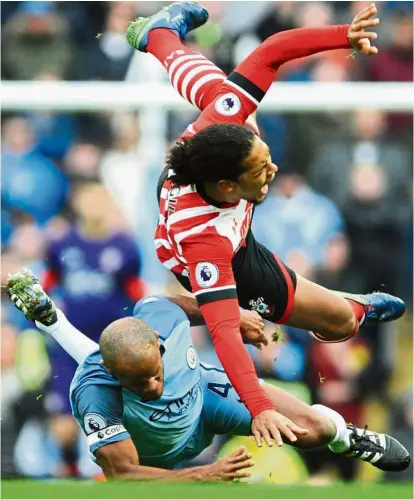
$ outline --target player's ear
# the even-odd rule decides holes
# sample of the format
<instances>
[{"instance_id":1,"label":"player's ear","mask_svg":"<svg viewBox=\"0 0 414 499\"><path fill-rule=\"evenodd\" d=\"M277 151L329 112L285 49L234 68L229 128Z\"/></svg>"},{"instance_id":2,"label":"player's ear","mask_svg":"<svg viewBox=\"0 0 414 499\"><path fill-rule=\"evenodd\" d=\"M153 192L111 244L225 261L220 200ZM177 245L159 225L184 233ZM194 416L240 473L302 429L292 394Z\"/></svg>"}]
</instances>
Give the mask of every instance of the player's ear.
<instances>
[{"instance_id":1,"label":"player's ear","mask_svg":"<svg viewBox=\"0 0 414 499\"><path fill-rule=\"evenodd\" d=\"M159 335L157 331L154 331L154 333L156 337L158 345L159 346L160 344Z\"/></svg>"},{"instance_id":2,"label":"player's ear","mask_svg":"<svg viewBox=\"0 0 414 499\"><path fill-rule=\"evenodd\" d=\"M235 188L236 188L237 184L235 181L227 180L220 180L217 185L221 191L228 193L234 192Z\"/></svg>"},{"instance_id":3,"label":"player's ear","mask_svg":"<svg viewBox=\"0 0 414 499\"><path fill-rule=\"evenodd\" d=\"M112 373L111 369L110 368L110 367L105 364L104 360L101 361L101 362L105 367L108 371Z\"/></svg>"}]
</instances>

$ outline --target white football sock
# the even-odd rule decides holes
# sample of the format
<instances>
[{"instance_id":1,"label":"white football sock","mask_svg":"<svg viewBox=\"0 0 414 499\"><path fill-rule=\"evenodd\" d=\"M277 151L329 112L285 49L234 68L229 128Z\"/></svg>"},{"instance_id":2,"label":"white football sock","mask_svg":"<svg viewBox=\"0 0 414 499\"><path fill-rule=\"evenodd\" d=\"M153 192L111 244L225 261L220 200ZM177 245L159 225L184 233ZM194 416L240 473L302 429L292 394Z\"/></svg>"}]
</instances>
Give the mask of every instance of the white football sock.
<instances>
[{"instance_id":1,"label":"white football sock","mask_svg":"<svg viewBox=\"0 0 414 499\"><path fill-rule=\"evenodd\" d=\"M77 330L68 320L61 310L57 309L57 315L58 319L52 326L46 326L37 321L35 321L37 327L41 330L51 335L72 358L80 365L88 355L99 348L99 345Z\"/></svg>"},{"instance_id":2,"label":"white football sock","mask_svg":"<svg viewBox=\"0 0 414 499\"><path fill-rule=\"evenodd\" d=\"M311 406L314 408L314 409L330 419L336 426L336 434L335 436L328 446L332 452L337 453L341 453L347 451L350 447L351 444L348 430L344 418L340 414L333 410L323 405L317 404Z\"/></svg>"}]
</instances>

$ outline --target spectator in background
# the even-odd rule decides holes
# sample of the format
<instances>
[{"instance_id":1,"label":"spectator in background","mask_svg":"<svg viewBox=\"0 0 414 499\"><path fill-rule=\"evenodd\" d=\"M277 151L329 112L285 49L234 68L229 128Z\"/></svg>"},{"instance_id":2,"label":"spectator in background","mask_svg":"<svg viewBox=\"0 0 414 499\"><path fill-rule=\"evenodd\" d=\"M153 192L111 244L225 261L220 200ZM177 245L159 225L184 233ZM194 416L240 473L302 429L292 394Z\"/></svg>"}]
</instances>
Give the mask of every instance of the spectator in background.
<instances>
[{"instance_id":1,"label":"spectator in background","mask_svg":"<svg viewBox=\"0 0 414 499\"><path fill-rule=\"evenodd\" d=\"M103 33L97 41L96 39L87 46L82 57L79 59L78 74L79 79L86 80L109 80L118 81L124 79L131 59L133 54L133 49L127 42L125 38L125 31L129 22L135 15L135 6L134 2L117 1L119 2L110 2L107 16Z\"/></svg>"},{"instance_id":2,"label":"spectator in background","mask_svg":"<svg viewBox=\"0 0 414 499\"><path fill-rule=\"evenodd\" d=\"M291 164L300 165L300 171L308 177L310 168L314 160L315 155L322 144L328 143L333 139L338 136L344 137L347 132L349 117L346 113L327 111L323 113L297 113L288 115L288 128L289 132L287 136L287 164ZM315 61L310 70L310 81L321 83L338 83L345 82L349 76L350 59L346 59L344 55L338 57L335 50L335 54L322 57Z\"/></svg>"},{"instance_id":3,"label":"spectator in background","mask_svg":"<svg viewBox=\"0 0 414 499\"><path fill-rule=\"evenodd\" d=\"M315 268L322 265L327 245L334 239L342 237L343 225L342 215L332 201L311 189L304 178L300 175L293 173L288 174L280 173L276 178L273 189L263 204L256 209L253 225L253 230L258 241L280 256L289 266L302 275L309 279L313 279Z\"/></svg>"},{"instance_id":4,"label":"spectator in background","mask_svg":"<svg viewBox=\"0 0 414 499\"><path fill-rule=\"evenodd\" d=\"M23 428L27 425L41 425L46 416L40 394L42 394L46 379L49 373L49 363L45 352L44 341L39 332L31 329L18 332L9 321L10 317L6 310L2 310L1 339L1 378L2 400L2 419L1 432L2 446L1 450L2 478L10 478L18 476L22 471L19 461L15 459L15 449ZM32 460L36 460L39 456L33 455Z\"/></svg>"},{"instance_id":5,"label":"spectator in background","mask_svg":"<svg viewBox=\"0 0 414 499\"><path fill-rule=\"evenodd\" d=\"M1 327L1 410L2 415L1 434L1 478L7 478L16 477L18 473L15 468L13 460L14 447L17 437L19 429L15 418L14 409L14 404L22 396L22 388L17 376L14 364L16 355L17 345L17 330L10 324L2 322Z\"/></svg>"},{"instance_id":6,"label":"spectator in background","mask_svg":"<svg viewBox=\"0 0 414 499\"><path fill-rule=\"evenodd\" d=\"M350 246L349 262L338 285L349 292L381 290L392 293L400 294L405 292L406 273L400 256L404 254L406 237L410 220L410 205L409 186L411 182L411 176L409 155L386 134L385 115L378 111L365 110L354 113L354 130L351 136L326 142L316 154L311 171L314 186L335 200L342 210ZM373 392L384 396L385 383L389 369L384 353L386 348L385 336L389 334L384 328L368 326L361 331L361 335L370 345L376 371L372 373L372 378L377 380L373 385Z\"/></svg>"},{"instance_id":7,"label":"spectator in background","mask_svg":"<svg viewBox=\"0 0 414 499\"><path fill-rule=\"evenodd\" d=\"M66 171L71 177L73 179L78 179L79 181L88 180L96 181L99 177L100 164L102 156L102 150L97 146L93 144L85 142L76 142L69 150L64 160L64 167Z\"/></svg>"},{"instance_id":8,"label":"spectator in background","mask_svg":"<svg viewBox=\"0 0 414 499\"><path fill-rule=\"evenodd\" d=\"M34 222L22 222L17 225L9 244L9 250L22 262L23 266L32 268L33 272L37 271L41 275L44 268L42 260L44 253L44 246L45 244L43 231Z\"/></svg>"},{"instance_id":9,"label":"spectator in background","mask_svg":"<svg viewBox=\"0 0 414 499\"><path fill-rule=\"evenodd\" d=\"M50 291L56 289L58 298L68 318L81 331L97 342L103 329L111 322L131 313L133 306L144 294L143 284L140 278L141 264L139 250L133 238L123 230L122 221L116 206L103 186L92 183L80 185L72 195L72 208L78 219L77 223L48 243L45 263L47 268L44 280L44 287ZM77 448L76 444L77 426L72 416L68 397L70 384L77 365L59 346L54 345L50 347L53 374L50 385L50 392L47 398L47 408L55 415L52 419L51 432L62 447L69 465L70 474L76 474Z\"/></svg>"},{"instance_id":10,"label":"spectator in background","mask_svg":"<svg viewBox=\"0 0 414 499\"><path fill-rule=\"evenodd\" d=\"M257 35L261 42L270 36L278 32L288 30L297 27L294 18L296 2L290 1L284 2L272 2L272 7L269 11L258 24L255 30L255 34Z\"/></svg>"},{"instance_id":11,"label":"spectator in background","mask_svg":"<svg viewBox=\"0 0 414 499\"><path fill-rule=\"evenodd\" d=\"M354 293L358 288L367 292L378 289L397 294L405 291L400 287L405 282L401 260L411 217L409 208L411 204L410 191L411 171L409 154L394 141L386 132L385 115L378 111L365 110L354 113L354 131L348 139L338 138L325 143L317 152L311 168L311 183L314 187L330 197L341 207L345 218L351 247L351 255L345 278L347 282L343 282L344 289ZM380 263L386 261L387 265Z\"/></svg>"},{"instance_id":12,"label":"spectator in background","mask_svg":"<svg viewBox=\"0 0 414 499\"><path fill-rule=\"evenodd\" d=\"M351 258L346 272L347 284L346 289L354 293L359 288L368 292L379 289L388 292L402 294L406 292L405 285L407 277L404 261L405 239L410 219L410 210L407 197L402 195L399 200L391 188L398 173L398 169L394 178L392 166L387 172L381 163L361 162L353 165L350 173L349 186L350 195L343 209L351 248ZM392 368L388 360L389 336L393 332L388 328L372 326L364 328L361 337L369 342L374 362L375 370L371 373L372 383L371 394L377 394L386 399L386 382Z\"/></svg>"},{"instance_id":13,"label":"spectator in background","mask_svg":"<svg viewBox=\"0 0 414 499\"><path fill-rule=\"evenodd\" d=\"M42 275L45 269L44 262L45 237L44 230L37 225L27 217L19 216L14 230L12 235L9 240L6 248L2 254L2 277L1 281L4 285L8 273L13 273L19 268L28 267ZM5 304L5 311L8 321L21 330L32 327L32 324L19 314L16 314L14 308L7 301Z\"/></svg>"},{"instance_id":14,"label":"spectator in background","mask_svg":"<svg viewBox=\"0 0 414 499\"><path fill-rule=\"evenodd\" d=\"M96 34L101 31L104 24L109 2L97 1L88 1L84 2L80 1L69 1L67 2L56 2L55 6L67 20L72 38L78 50L83 50L86 45L96 39Z\"/></svg>"},{"instance_id":15,"label":"spectator in background","mask_svg":"<svg viewBox=\"0 0 414 499\"><path fill-rule=\"evenodd\" d=\"M1 208L1 243L2 247L8 243L13 232L14 228L14 226L10 212L5 209Z\"/></svg>"},{"instance_id":16,"label":"spectator in background","mask_svg":"<svg viewBox=\"0 0 414 499\"><path fill-rule=\"evenodd\" d=\"M282 168L291 165L296 165L297 170L306 176L315 154L320 146L330 140L333 134L343 137L349 119L346 113L327 111L323 113L295 113L284 115L287 123L287 132L284 146L286 150L284 158L285 164L281 163ZM318 54L310 58L300 59L289 64L282 66L281 78L288 81L298 81L324 83L339 83L347 81L353 62L351 58L347 57L348 52L344 50L335 50L335 51ZM304 21L311 25L321 25L332 16L332 3L313 5L313 1L302 4L305 10ZM321 16L313 20L309 13L315 14L321 9Z\"/></svg>"},{"instance_id":17,"label":"spectator in background","mask_svg":"<svg viewBox=\"0 0 414 499\"><path fill-rule=\"evenodd\" d=\"M73 59L73 48L69 33L68 25L65 18L57 13L54 2L48 1L24 1L8 21L3 29L2 38L2 69L3 77L15 80L32 80L40 73L50 73L58 75L62 79L68 78L71 74Z\"/></svg>"},{"instance_id":18,"label":"spectator in background","mask_svg":"<svg viewBox=\"0 0 414 499\"><path fill-rule=\"evenodd\" d=\"M364 426L364 398L369 389L365 382L364 376L373 361L368 345L358 336L346 342L326 345L322 343L314 342L309 343L308 358L308 369L307 380L312 392L312 400L314 404L328 405L337 411L341 411L346 421L351 421L357 426ZM329 468L334 468L338 476L343 480L351 480L355 478L357 473L359 464L351 460L343 461L338 460L337 456L327 456L323 448L312 457L306 453L301 454L306 460L311 473L320 473Z\"/></svg>"},{"instance_id":19,"label":"spectator in background","mask_svg":"<svg viewBox=\"0 0 414 499\"><path fill-rule=\"evenodd\" d=\"M351 184L349 182L353 164L378 164L388 186L387 191L388 206L392 209L405 210L408 202L408 187L411 176L409 154L395 139L393 135L389 133L386 124L386 116L381 111L364 109L354 113L352 131L345 137L337 132L330 135L329 140L325 140L316 151L309 171L312 187L331 198L342 207L349 197Z\"/></svg>"},{"instance_id":20,"label":"spectator in background","mask_svg":"<svg viewBox=\"0 0 414 499\"><path fill-rule=\"evenodd\" d=\"M119 114L113 116L111 123L114 136L114 147L105 153L102 158L100 169L102 179L105 186L113 199L117 200L118 205L122 212L126 217L130 227L134 231L137 229L139 220L143 214L138 201L141 197L141 191L147 168L143 162L138 150L138 145L140 141L139 120L135 114ZM149 209L145 208L145 217Z\"/></svg>"},{"instance_id":21,"label":"spectator in background","mask_svg":"<svg viewBox=\"0 0 414 499\"><path fill-rule=\"evenodd\" d=\"M27 113L26 117L35 134L38 151L54 161L60 162L74 141L76 133L76 119L70 114L57 113L46 110L39 110L35 112ZM56 81L60 79L56 73L40 73L36 79L40 81Z\"/></svg>"},{"instance_id":22,"label":"spectator in background","mask_svg":"<svg viewBox=\"0 0 414 499\"><path fill-rule=\"evenodd\" d=\"M34 218L37 223L43 223L50 219L58 211L66 197L68 185L67 180L53 162L37 151L33 130L26 119L20 118L11 118L3 126L2 169L2 199L6 207L23 211Z\"/></svg>"},{"instance_id":23,"label":"spectator in background","mask_svg":"<svg viewBox=\"0 0 414 499\"><path fill-rule=\"evenodd\" d=\"M380 49L378 56L372 59L361 61L359 69L365 80L375 82L383 81L400 82L413 82L413 4L409 5L405 2L392 2L396 4L386 17L384 38L388 38L388 44ZM413 124L412 113L404 113L406 114L388 115L388 122L395 132L404 134L406 139L412 143L412 138Z\"/></svg>"},{"instance_id":24,"label":"spectator in background","mask_svg":"<svg viewBox=\"0 0 414 499\"><path fill-rule=\"evenodd\" d=\"M3 249L1 256L0 274L1 278L1 286L4 287L6 283L7 279L9 273L13 273L18 272L18 270L22 268L23 264L17 256L12 251ZM1 310L3 314L8 307L7 301L1 303L2 307ZM12 309L10 306L9 308L11 311ZM4 306L6 302L7 306Z\"/></svg>"},{"instance_id":25,"label":"spectator in background","mask_svg":"<svg viewBox=\"0 0 414 499\"><path fill-rule=\"evenodd\" d=\"M349 195L343 209L348 234L350 239L352 256L348 268L348 274L352 281L352 287L368 291L383 288L386 292L399 293L401 281L404 277L401 271L400 256L403 252L405 235L408 229L409 217L409 209L404 199L397 201L391 191L392 183L380 164L376 162L364 162L360 161L352 166L348 183ZM385 266L379 262L388 262Z\"/></svg>"}]
</instances>

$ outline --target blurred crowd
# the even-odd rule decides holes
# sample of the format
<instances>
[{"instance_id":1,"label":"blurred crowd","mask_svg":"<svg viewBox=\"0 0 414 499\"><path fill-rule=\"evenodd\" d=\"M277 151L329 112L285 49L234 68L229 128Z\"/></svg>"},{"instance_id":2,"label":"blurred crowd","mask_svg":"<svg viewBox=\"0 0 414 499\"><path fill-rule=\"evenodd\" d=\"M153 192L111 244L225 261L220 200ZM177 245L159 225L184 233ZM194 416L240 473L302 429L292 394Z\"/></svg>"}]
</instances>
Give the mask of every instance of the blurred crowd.
<instances>
[{"instance_id":1,"label":"blurred crowd","mask_svg":"<svg viewBox=\"0 0 414 499\"><path fill-rule=\"evenodd\" d=\"M371 108L349 113L258 113L258 123L280 169L266 202L256 210L253 228L257 239L279 255L300 274L334 289L365 293L376 290L394 293L408 301L409 313L395 325L364 328L355 340L333 345L314 343L305 331L281 328L279 341L262 352L251 349L259 375L303 393L307 401L329 405L360 426L368 423L380 430L389 430L412 450L412 285L413 113L387 114ZM144 158L151 144L141 142L142 124L141 113L58 113L51 111L2 114L1 232L2 250L1 283L5 283L8 273L27 266L40 276L45 287L74 324L96 341L106 324L131 312L135 301L148 292L181 291L157 262L152 240L157 214L155 184L162 165ZM88 458L84 440L72 418L67 395L75 364L49 339L44 337L11 307L2 293L1 401L2 411L2 476L58 477L95 476L100 471ZM134 55L123 34L130 18L151 14L167 2L35 2L2 2L2 80L125 80ZM254 2L209 2L210 22L190 36L187 43L213 60L227 73L250 51L272 33L301 26L348 23L365 2ZM286 64L279 73L278 80L311 82L342 81L413 81L413 2L380 2L379 55L374 58L349 58L344 50ZM323 452L302 454L308 478L333 477L348 480L363 476L367 468L355 461L336 460ZM202 360L218 363L207 332L197 327L193 337ZM194 117L192 113L169 113L168 142L174 140ZM200 461L212 459L223 443L222 438ZM387 478L411 480L411 471Z\"/></svg>"}]
</instances>

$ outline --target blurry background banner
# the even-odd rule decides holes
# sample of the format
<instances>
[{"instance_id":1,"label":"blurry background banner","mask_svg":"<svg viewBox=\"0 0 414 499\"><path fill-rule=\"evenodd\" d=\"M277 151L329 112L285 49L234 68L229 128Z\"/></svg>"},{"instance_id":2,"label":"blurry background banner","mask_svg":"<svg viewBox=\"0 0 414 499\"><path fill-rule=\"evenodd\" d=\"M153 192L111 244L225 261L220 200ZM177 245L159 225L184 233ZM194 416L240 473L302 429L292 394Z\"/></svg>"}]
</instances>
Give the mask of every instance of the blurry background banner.
<instances>
[{"instance_id":1,"label":"blurry background banner","mask_svg":"<svg viewBox=\"0 0 414 499\"><path fill-rule=\"evenodd\" d=\"M1 284L9 273L27 266L40 276L56 301L85 334L96 339L107 322L130 313L135 301L145 293L184 292L158 262L152 241L158 214L155 189L168 147L199 113L177 95L161 65L152 57L133 50L125 41L125 28L133 17L151 15L168 2L35 2L2 2L2 142L1 221L2 253ZM389 431L412 451L412 261L413 63L412 2L379 2L379 56L350 58L347 50L324 53L290 62L281 68L273 87L259 107L258 124L280 170L265 203L256 210L253 229L258 240L280 255L293 269L323 285L352 292L383 290L405 298L410 308L404 318L394 324L363 328L355 340L335 345L316 344L305 331L282 327L282 340L260 352L249 346L259 376L276 382L309 401L331 405L359 425L367 423L379 431ZM99 470L88 458L87 447L71 415L66 393L75 367L67 355L18 315L2 294L2 477L26 476L35 478L96 476ZM209 58L227 73L269 35L286 29L347 23L362 6L360 2L235 2L208 2L210 21L187 38L186 43ZM275 483L324 483L334 480L412 480L411 471L387 476L366 464L334 457L325 451L301 453L287 449L274 460L270 450L258 451L254 480ZM193 330L194 343L203 362L219 364L206 329L199 327ZM239 443L218 438L196 461L205 464ZM270 336L276 326L266 324Z\"/></svg>"},{"instance_id":2,"label":"blurry background banner","mask_svg":"<svg viewBox=\"0 0 414 499\"><path fill-rule=\"evenodd\" d=\"M3 82L1 104L5 111L67 110L76 111L111 110L115 108L119 110L151 109L156 113L160 108L172 111L188 110L192 109L191 105L180 97L171 84L161 83L149 85L145 83L104 83L38 82L34 83L12 82ZM412 85L405 83L378 83L356 82L328 83L320 82L312 84L279 82L270 89L260 106L260 112L281 111L297 111L301 112L326 110L335 111L347 111L355 109L370 108L387 111L410 111L413 107Z\"/></svg>"}]
</instances>

